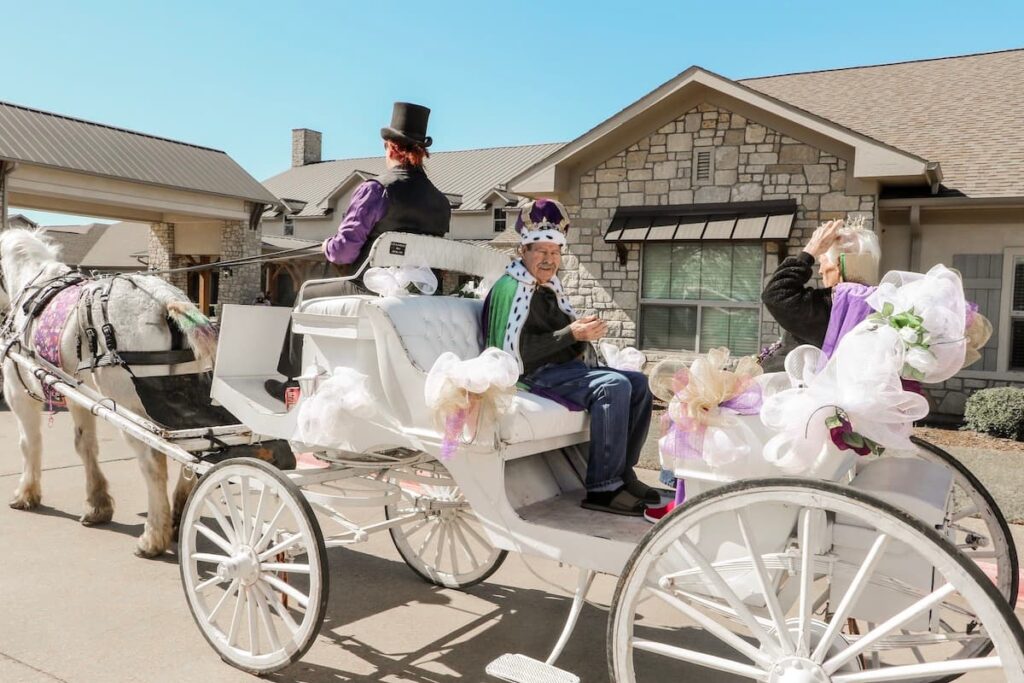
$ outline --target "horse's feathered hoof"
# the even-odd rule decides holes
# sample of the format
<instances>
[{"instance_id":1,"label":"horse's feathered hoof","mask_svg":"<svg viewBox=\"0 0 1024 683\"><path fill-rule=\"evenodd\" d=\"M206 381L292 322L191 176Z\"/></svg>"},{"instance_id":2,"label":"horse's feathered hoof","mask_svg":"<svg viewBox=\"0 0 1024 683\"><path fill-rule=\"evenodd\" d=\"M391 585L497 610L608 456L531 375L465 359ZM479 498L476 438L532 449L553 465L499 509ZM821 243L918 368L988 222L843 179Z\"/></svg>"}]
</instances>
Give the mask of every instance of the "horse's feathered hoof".
<instances>
[{"instance_id":1,"label":"horse's feathered hoof","mask_svg":"<svg viewBox=\"0 0 1024 683\"><path fill-rule=\"evenodd\" d=\"M84 526L93 526L107 523L111 521L113 514L113 507L111 502L102 506L89 508L83 513L79 520Z\"/></svg>"},{"instance_id":2,"label":"horse's feathered hoof","mask_svg":"<svg viewBox=\"0 0 1024 683\"><path fill-rule=\"evenodd\" d=\"M15 493L14 497L9 501L9 505L12 509L21 510L31 510L37 508L41 502L41 490L33 490Z\"/></svg>"},{"instance_id":3,"label":"horse's feathered hoof","mask_svg":"<svg viewBox=\"0 0 1024 683\"><path fill-rule=\"evenodd\" d=\"M169 538L162 541L153 538L158 534L152 534L148 530L139 539L135 552L135 556L143 558L154 558L160 556L169 548L170 544ZM168 528L168 533L163 535L168 537L170 531Z\"/></svg>"}]
</instances>

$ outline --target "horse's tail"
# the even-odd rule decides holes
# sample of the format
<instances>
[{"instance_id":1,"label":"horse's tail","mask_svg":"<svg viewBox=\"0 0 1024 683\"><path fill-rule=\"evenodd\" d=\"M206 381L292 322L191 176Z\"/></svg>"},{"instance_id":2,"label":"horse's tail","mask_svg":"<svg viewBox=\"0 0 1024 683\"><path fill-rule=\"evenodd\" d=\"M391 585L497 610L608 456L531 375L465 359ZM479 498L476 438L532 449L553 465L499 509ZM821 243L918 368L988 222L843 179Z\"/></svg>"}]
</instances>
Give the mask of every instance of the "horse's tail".
<instances>
[{"instance_id":1,"label":"horse's tail","mask_svg":"<svg viewBox=\"0 0 1024 683\"><path fill-rule=\"evenodd\" d=\"M188 343L201 367L212 367L217 352L218 334L216 328L210 320L190 301L173 300L166 304L167 311L170 318L186 337Z\"/></svg>"}]
</instances>

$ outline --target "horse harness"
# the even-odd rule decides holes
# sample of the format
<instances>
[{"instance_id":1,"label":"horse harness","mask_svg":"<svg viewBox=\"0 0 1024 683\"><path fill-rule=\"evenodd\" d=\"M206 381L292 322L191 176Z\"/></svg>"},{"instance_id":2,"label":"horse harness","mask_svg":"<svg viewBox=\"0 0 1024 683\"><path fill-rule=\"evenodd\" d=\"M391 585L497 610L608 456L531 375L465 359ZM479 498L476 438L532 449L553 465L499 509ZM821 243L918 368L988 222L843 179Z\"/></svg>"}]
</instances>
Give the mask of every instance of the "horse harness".
<instances>
[{"instance_id":1,"label":"horse harness","mask_svg":"<svg viewBox=\"0 0 1024 683\"><path fill-rule=\"evenodd\" d=\"M78 362L76 373L107 367L119 366L134 376L131 365L177 365L195 361L195 354L187 346L183 333L170 319L165 318L172 340L171 349L163 351L131 351L119 349L115 329L109 317L109 303L114 285L119 278L139 288L132 275L117 274L96 278L88 277L78 271L70 271L35 285L42 271L23 290L16 301L12 303L8 317L0 328L0 338L3 344L0 360L4 360L15 345L31 350L35 356L38 352L31 343L34 321L38 320L59 295L72 287L79 287L78 299L74 304L74 316L79 329L76 348ZM40 397L30 389L22 376L19 366L14 363L16 376L28 395L36 401L51 402L48 397ZM19 308L24 315L20 329L15 330L15 315ZM70 312L67 318L60 322L57 332L59 338L71 316ZM101 318L97 321L94 311L98 295ZM84 354L83 337L88 348L88 355Z\"/></svg>"}]
</instances>

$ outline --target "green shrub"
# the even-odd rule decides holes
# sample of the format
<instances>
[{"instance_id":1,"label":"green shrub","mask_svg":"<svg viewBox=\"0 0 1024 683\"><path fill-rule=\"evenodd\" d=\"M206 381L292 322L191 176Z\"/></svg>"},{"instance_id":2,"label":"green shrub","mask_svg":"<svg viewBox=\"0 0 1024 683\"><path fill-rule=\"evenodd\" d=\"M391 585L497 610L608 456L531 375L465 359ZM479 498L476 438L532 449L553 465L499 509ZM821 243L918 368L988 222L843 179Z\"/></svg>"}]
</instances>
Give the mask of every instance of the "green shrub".
<instances>
[{"instance_id":1,"label":"green shrub","mask_svg":"<svg viewBox=\"0 0 1024 683\"><path fill-rule=\"evenodd\" d=\"M972 394L966 403L964 428L997 437L1008 438L1020 441L1024 439L1024 389L1001 387L981 390Z\"/></svg>"}]
</instances>

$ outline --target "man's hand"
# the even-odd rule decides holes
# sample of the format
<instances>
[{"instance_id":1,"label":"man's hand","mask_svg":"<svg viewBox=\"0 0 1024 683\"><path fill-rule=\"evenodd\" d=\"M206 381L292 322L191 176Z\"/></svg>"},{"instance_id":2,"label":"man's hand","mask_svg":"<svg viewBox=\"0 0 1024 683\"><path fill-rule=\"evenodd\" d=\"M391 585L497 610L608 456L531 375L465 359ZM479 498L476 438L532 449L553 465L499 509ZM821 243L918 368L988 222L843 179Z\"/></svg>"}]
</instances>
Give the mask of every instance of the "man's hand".
<instances>
[{"instance_id":1,"label":"man's hand","mask_svg":"<svg viewBox=\"0 0 1024 683\"><path fill-rule=\"evenodd\" d=\"M571 323L570 328L574 338L578 341L593 342L600 340L606 335L608 326L606 322L594 315L589 316L585 316Z\"/></svg>"},{"instance_id":2,"label":"man's hand","mask_svg":"<svg viewBox=\"0 0 1024 683\"><path fill-rule=\"evenodd\" d=\"M838 238L838 231L844 224L844 220L833 220L822 224L815 230L803 251L809 254L817 260L832 247Z\"/></svg>"}]
</instances>

